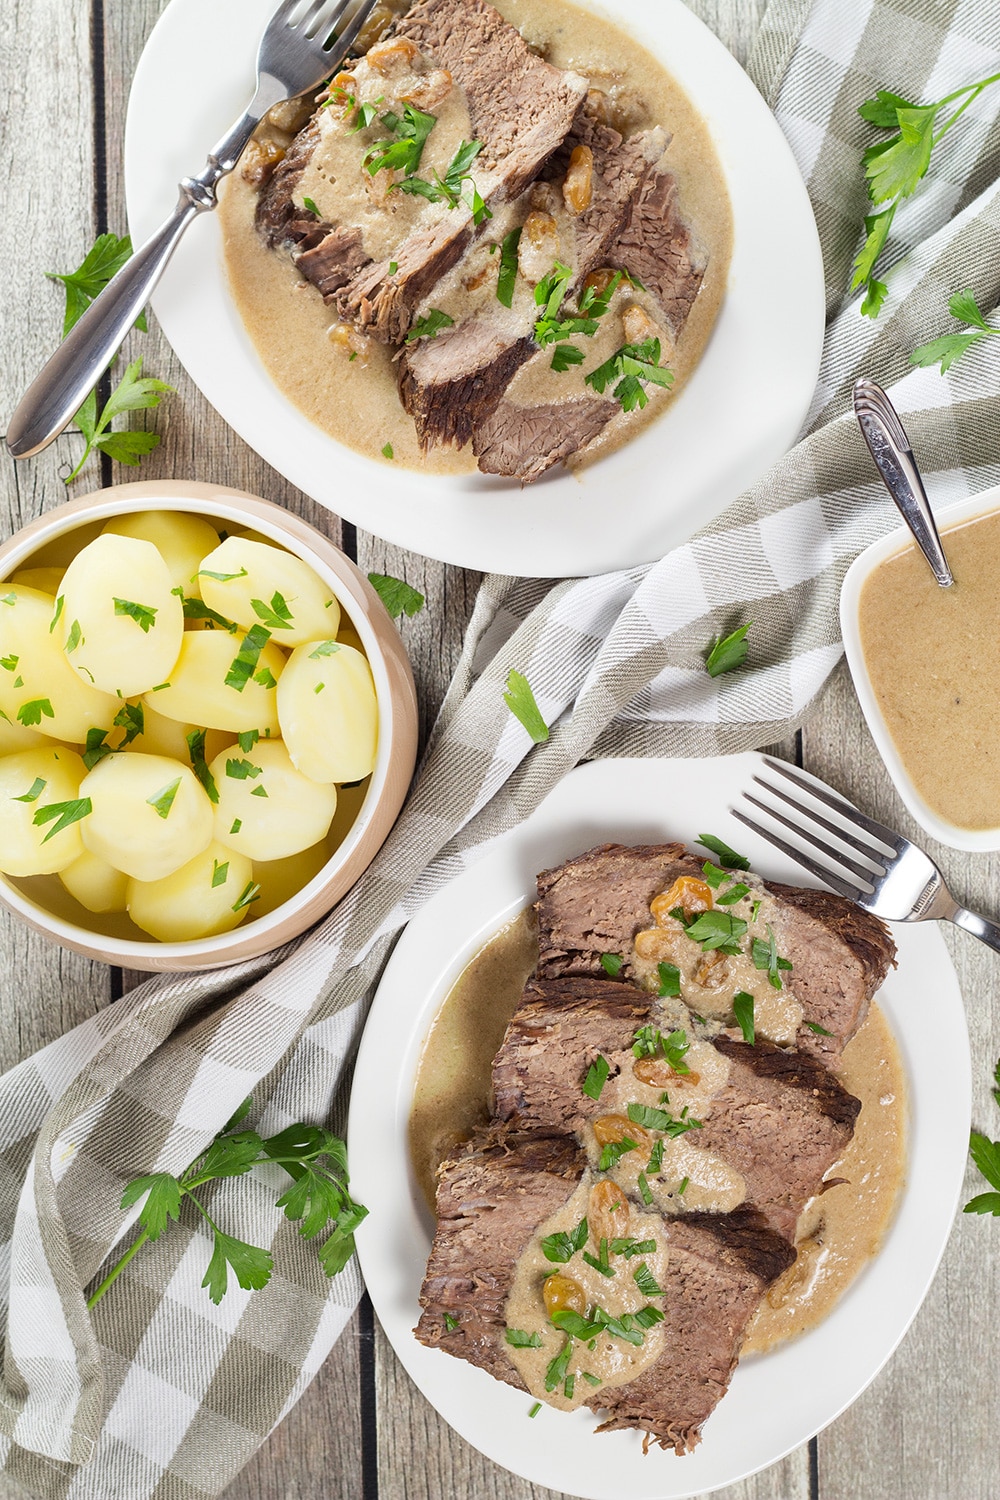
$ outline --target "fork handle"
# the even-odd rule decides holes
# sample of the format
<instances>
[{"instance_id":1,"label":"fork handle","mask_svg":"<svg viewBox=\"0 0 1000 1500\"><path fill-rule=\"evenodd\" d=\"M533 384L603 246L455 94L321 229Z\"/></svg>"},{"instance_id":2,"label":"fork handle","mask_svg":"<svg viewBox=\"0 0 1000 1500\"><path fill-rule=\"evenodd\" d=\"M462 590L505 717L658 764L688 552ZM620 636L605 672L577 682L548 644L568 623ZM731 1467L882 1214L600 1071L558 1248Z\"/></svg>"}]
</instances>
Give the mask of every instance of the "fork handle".
<instances>
[{"instance_id":1,"label":"fork handle","mask_svg":"<svg viewBox=\"0 0 1000 1500\"><path fill-rule=\"evenodd\" d=\"M68 424L111 363L129 331L145 307L183 233L195 217L217 207L217 185L233 169L265 112L287 94L279 83L265 74L247 111L210 154L203 171L180 182L178 205L160 228L124 265L81 317L29 387L8 424L7 447L15 459L33 456L48 446Z\"/></svg>"},{"instance_id":2,"label":"fork handle","mask_svg":"<svg viewBox=\"0 0 1000 1500\"><path fill-rule=\"evenodd\" d=\"M957 907L950 919L960 928L970 933L995 951L1000 952L1000 926L986 918L963 907Z\"/></svg>"}]
</instances>

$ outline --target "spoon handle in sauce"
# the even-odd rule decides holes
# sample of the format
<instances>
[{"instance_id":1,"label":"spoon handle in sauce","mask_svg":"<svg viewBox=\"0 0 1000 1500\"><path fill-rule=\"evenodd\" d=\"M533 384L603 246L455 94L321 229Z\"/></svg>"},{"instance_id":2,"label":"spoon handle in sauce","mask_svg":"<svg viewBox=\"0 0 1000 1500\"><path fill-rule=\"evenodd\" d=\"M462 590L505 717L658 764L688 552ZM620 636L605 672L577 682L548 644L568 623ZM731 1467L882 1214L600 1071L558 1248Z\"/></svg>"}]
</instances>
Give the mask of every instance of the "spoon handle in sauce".
<instances>
[{"instance_id":1,"label":"spoon handle in sauce","mask_svg":"<svg viewBox=\"0 0 1000 1500\"><path fill-rule=\"evenodd\" d=\"M854 409L861 430L883 482L931 568L940 587L950 587L954 580L943 549L933 514L907 436L897 412L883 389L873 380L861 378L854 385Z\"/></svg>"}]
</instances>

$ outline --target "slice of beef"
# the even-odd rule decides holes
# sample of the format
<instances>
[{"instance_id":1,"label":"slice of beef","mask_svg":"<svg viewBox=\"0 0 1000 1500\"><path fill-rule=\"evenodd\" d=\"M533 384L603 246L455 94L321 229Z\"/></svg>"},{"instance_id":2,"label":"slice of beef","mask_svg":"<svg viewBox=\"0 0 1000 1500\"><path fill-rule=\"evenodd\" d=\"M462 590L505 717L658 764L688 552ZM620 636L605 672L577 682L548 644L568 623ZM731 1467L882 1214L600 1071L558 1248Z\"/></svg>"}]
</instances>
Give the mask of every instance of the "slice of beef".
<instances>
[{"instance_id":1,"label":"slice of beef","mask_svg":"<svg viewBox=\"0 0 1000 1500\"><path fill-rule=\"evenodd\" d=\"M419 1341L465 1359L522 1391L523 1380L507 1355L504 1341L505 1309L517 1261L539 1224L567 1201L582 1177L585 1164L580 1148L568 1137L534 1136L500 1142L487 1136L474 1142L468 1154L443 1165L438 1193L438 1227L420 1297L422 1312L415 1333ZM639 1378L622 1387L594 1389L586 1404L609 1413L604 1429L635 1427L649 1431L661 1445L685 1453L697 1444L700 1426L726 1391L748 1320L768 1287L791 1263L795 1252L751 1209L723 1215L694 1214L666 1221L670 1251L664 1289L665 1334L661 1356Z\"/></svg>"},{"instance_id":2,"label":"slice of beef","mask_svg":"<svg viewBox=\"0 0 1000 1500\"><path fill-rule=\"evenodd\" d=\"M630 218L607 257L607 264L633 274L659 302L674 341L679 337L702 283L707 266L707 258L694 243L689 228L680 216L676 181L668 171L657 169L647 174L640 191L632 201Z\"/></svg>"},{"instance_id":3,"label":"slice of beef","mask_svg":"<svg viewBox=\"0 0 1000 1500\"><path fill-rule=\"evenodd\" d=\"M270 248L289 247L297 244L317 228L316 216L303 211L293 200L302 176L320 139L319 126L315 117L292 141L283 159L274 170L258 197L255 212L256 228Z\"/></svg>"},{"instance_id":4,"label":"slice of beef","mask_svg":"<svg viewBox=\"0 0 1000 1500\"><path fill-rule=\"evenodd\" d=\"M523 407L504 400L490 417L473 432L473 449L481 472L516 478L525 484L535 480L559 462L566 460L584 448L600 434L619 408L612 400L585 397L561 403Z\"/></svg>"},{"instance_id":5,"label":"slice of beef","mask_svg":"<svg viewBox=\"0 0 1000 1500\"><path fill-rule=\"evenodd\" d=\"M402 355L399 374L400 399L414 420L422 447L444 444L465 445L476 435L475 449L482 471L531 479L591 441L617 409L612 402L578 402L574 412L560 418L556 443L548 445L554 456L539 455L541 466L529 474L530 462L523 462L523 446L529 435L515 406L495 423L491 422L513 377L524 363L539 352L533 338L533 317L522 327L513 326L512 314L497 303L431 341L424 341ZM662 131L649 131L626 141L616 132L591 120L585 109L579 112L569 144L589 144L594 154L593 199L589 208L574 220L576 286L592 271L608 262L614 242L629 219L633 203L666 142Z\"/></svg>"},{"instance_id":6,"label":"slice of beef","mask_svg":"<svg viewBox=\"0 0 1000 1500\"><path fill-rule=\"evenodd\" d=\"M753 1046L721 1034L711 1042L730 1062L729 1078L711 1102L694 1144L720 1158L740 1172L746 1184L746 1202L761 1211L772 1228L792 1242L802 1207L819 1191L826 1172L845 1151L861 1105L816 1058L759 1040ZM656 1019L654 999L631 986L606 979L580 976L554 980L529 980L494 1062L492 1078L496 1118L518 1131L581 1131L586 1121L603 1112L603 1106L582 1093L581 1082L599 1054L607 1060L612 1078L631 1070L635 1058L631 1049L636 1029Z\"/></svg>"},{"instance_id":7,"label":"slice of beef","mask_svg":"<svg viewBox=\"0 0 1000 1500\"><path fill-rule=\"evenodd\" d=\"M673 1448L677 1454L690 1453L700 1440L702 1425L725 1393L735 1367L747 1325L767 1289L794 1260L794 1248L769 1228L761 1215L749 1208L726 1214L691 1213L669 1221L669 1262L661 1307L665 1313L663 1351L657 1361L629 1384L595 1391L586 1404L609 1413L598 1432L630 1428L646 1431L661 1448Z\"/></svg>"},{"instance_id":8,"label":"slice of beef","mask_svg":"<svg viewBox=\"0 0 1000 1500\"><path fill-rule=\"evenodd\" d=\"M447 69L466 94L473 136L483 147L476 164L496 178L485 198L490 207L517 198L569 133L588 84L581 76L552 66L530 50L522 37L486 0L419 0L397 25L396 34L408 37L436 67ZM464 210L457 210L431 229L411 236L394 253L391 261L373 262L358 273L338 297L341 313L382 342L401 343L410 326L413 311L480 233Z\"/></svg>"},{"instance_id":9,"label":"slice of beef","mask_svg":"<svg viewBox=\"0 0 1000 1500\"><path fill-rule=\"evenodd\" d=\"M324 223L302 238L292 256L293 261L302 276L316 287L328 302L346 284L357 270L367 262L360 228L338 228Z\"/></svg>"},{"instance_id":10,"label":"slice of beef","mask_svg":"<svg viewBox=\"0 0 1000 1500\"><path fill-rule=\"evenodd\" d=\"M602 845L538 877L539 975L602 974L601 953L627 955L637 932L649 924L649 902L681 874L700 876L702 860L686 853L680 844L656 846ZM805 1021L822 1027L828 1037L804 1024L797 1037L798 1049L834 1060L864 1020L871 999L894 962L895 948L885 924L845 899L832 894L765 882L766 888L779 902L779 949L794 965L785 981L803 1009ZM622 973L631 978L627 963Z\"/></svg>"},{"instance_id":11,"label":"slice of beef","mask_svg":"<svg viewBox=\"0 0 1000 1500\"><path fill-rule=\"evenodd\" d=\"M466 1359L508 1383L524 1389L522 1379L504 1351L505 1306L518 1260L538 1226L560 1208L574 1192L586 1167L585 1154L574 1138L564 1135L539 1135L501 1140L484 1132L473 1139L465 1153L441 1166L436 1201L437 1228L420 1296L421 1316L415 1332L419 1341ZM445 1324L446 1315L456 1321L454 1329Z\"/></svg>"}]
</instances>

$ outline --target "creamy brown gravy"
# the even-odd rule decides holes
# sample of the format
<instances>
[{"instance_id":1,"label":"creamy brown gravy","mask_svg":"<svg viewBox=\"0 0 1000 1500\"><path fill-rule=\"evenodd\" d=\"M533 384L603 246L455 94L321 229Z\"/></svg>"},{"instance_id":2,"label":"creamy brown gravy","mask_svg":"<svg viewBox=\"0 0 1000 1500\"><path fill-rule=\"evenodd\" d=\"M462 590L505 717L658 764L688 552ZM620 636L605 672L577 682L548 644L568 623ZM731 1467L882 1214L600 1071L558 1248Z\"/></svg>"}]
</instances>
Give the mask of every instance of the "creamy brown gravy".
<instances>
[{"instance_id":1,"label":"creamy brown gravy","mask_svg":"<svg viewBox=\"0 0 1000 1500\"><path fill-rule=\"evenodd\" d=\"M872 1006L868 1019L845 1049L838 1074L847 1089L863 1102L854 1136L842 1160L826 1175L847 1181L820 1194L805 1207L798 1226L799 1259L775 1285L751 1324L743 1350L760 1353L819 1324L878 1249L892 1217L905 1172L906 1094L902 1065L891 1031L877 1006ZM490 1066L537 958L537 936L530 908L500 930L469 963L446 998L429 1031L419 1063L410 1123L410 1149L417 1179L433 1212L436 1169L458 1142L489 1119ZM709 1156L683 1136L668 1145L689 1153L687 1207L736 1207L726 1194L726 1182L712 1177ZM631 1158L625 1155L615 1175L624 1188L634 1187L623 1174ZM699 1170L708 1172L703 1196L691 1191ZM671 1210L668 1180L667 1191L657 1195L657 1206ZM519 1300L519 1321L509 1317L510 1326L525 1327L526 1314Z\"/></svg>"},{"instance_id":2,"label":"creamy brown gravy","mask_svg":"<svg viewBox=\"0 0 1000 1500\"><path fill-rule=\"evenodd\" d=\"M393 350L374 344L366 366L332 345L327 332L336 318L317 290L297 276L286 255L268 250L253 226L256 191L236 174L226 182L220 207L226 268L237 309L274 383L318 426L349 447L381 462L389 462L381 450L391 443L394 464L434 474L467 473L477 469L471 450L436 448L422 455L412 422L398 402ZM677 180L681 210L710 258L705 279L674 352L664 360L676 377L670 392L649 386L650 402L644 412L617 413L580 465L622 445L657 417L678 395L700 359L717 316L726 286L732 239L731 213L725 182L707 127L681 89L650 53L616 25L561 0L495 0L501 13L556 65L582 73L605 89L624 79L635 108L634 129L660 124L673 134L666 159ZM619 291L599 334L587 341L586 366L554 375L548 358L535 359L519 373L508 392L519 404L569 400L589 392L582 374L610 356L621 343L620 310L625 295ZM462 138L464 108L451 103L440 110L441 124L429 137L427 163L445 169L454 139ZM435 290L431 300L458 320L474 305L453 289ZM323 180L310 168L301 188L323 208ZM645 303L655 318L656 304L641 293L630 292L627 300ZM483 243L505 232L499 213ZM428 205L411 197L402 213L409 216ZM357 136L346 140L361 155Z\"/></svg>"},{"instance_id":3,"label":"creamy brown gravy","mask_svg":"<svg viewBox=\"0 0 1000 1500\"><path fill-rule=\"evenodd\" d=\"M918 793L937 814L964 829L1000 827L1000 680L997 675L994 644L997 631L997 575L1000 568L1000 513L993 513L944 531L943 538L955 579L954 587L939 588L921 553L912 543L876 567L860 592L859 621L862 648L873 690L891 736Z\"/></svg>"}]
</instances>

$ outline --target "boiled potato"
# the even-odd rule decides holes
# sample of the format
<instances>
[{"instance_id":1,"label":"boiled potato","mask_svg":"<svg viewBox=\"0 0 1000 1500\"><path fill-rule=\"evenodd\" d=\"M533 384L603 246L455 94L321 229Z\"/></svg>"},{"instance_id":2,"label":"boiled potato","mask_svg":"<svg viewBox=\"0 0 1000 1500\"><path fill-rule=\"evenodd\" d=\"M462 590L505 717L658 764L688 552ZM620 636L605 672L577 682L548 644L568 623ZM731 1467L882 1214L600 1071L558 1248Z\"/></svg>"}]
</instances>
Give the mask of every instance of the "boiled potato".
<instances>
[{"instance_id":1,"label":"boiled potato","mask_svg":"<svg viewBox=\"0 0 1000 1500\"><path fill-rule=\"evenodd\" d=\"M323 841L299 853L282 859L269 861L255 861L253 867L254 878L260 884L260 896L254 907L254 917L261 917L278 908L304 888L322 869L330 857L328 841Z\"/></svg>"},{"instance_id":2,"label":"boiled potato","mask_svg":"<svg viewBox=\"0 0 1000 1500\"><path fill-rule=\"evenodd\" d=\"M80 904L93 913L102 914L125 911L128 877L85 849L83 853L70 865L59 872L59 878L65 888Z\"/></svg>"},{"instance_id":3,"label":"boiled potato","mask_svg":"<svg viewBox=\"0 0 1000 1500\"><path fill-rule=\"evenodd\" d=\"M52 745L51 738L34 729L24 727L17 722L13 722L0 711L0 756L6 755L41 746Z\"/></svg>"},{"instance_id":4,"label":"boiled potato","mask_svg":"<svg viewBox=\"0 0 1000 1500\"><path fill-rule=\"evenodd\" d=\"M354 782L370 774L374 768L377 746L378 714L374 683L367 659L352 646L326 641L298 646L289 659L277 687L277 705L282 738L297 769L316 782Z\"/></svg>"},{"instance_id":5,"label":"boiled potato","mask_svg":"<svg viewBox=\"0 0 1000 1500\"><path fill-rule=\"evenodd\" d=\"M310 848L325 837L336 810L337 794L334 785L318 786L295 769L285 746L279 741L259 741L245 757L239 750L223 752L209 767L220 795L215 808L215 839L255 860L277 860Z\"/></svg>"},{"instance_id":6,"label":"boiled potato","mask_svg":"<svg viewBox=\"0 0 1000 1500\"><path fill-rule=\"evenodd\" d=\"M248 638L243 633L233 636L221 631L190 631L185 633L180 653L167 685L144 696L144 703L163 715L184 722L236 733L257 729L262 734L279 735L275 686L285 666L285 655L269 641L251 661L252 674L238 672L243 687L227 684L226 679L240 658L251 649L243 644Z\"/></svg>"},{"instance_id":7,"label":"boiled potato","mask_svg":"<svg viewBox=\"0 0 1000 1500\"><path fill-rule=\"evenodd\" d=\"M340 627L336 636L337 643L349 645L364 654L363 642L352 624L342 616Z\"/></svg>"},{"instance_id":8,"label":"boiled potato","mask_svg":"<svg viewBox=\"0 0 1000 1500\"><path fill-rule=\"evenodd\" d=\"M133 879L128 882L127 902L129 914L136 925L161 942L180 942L197 940L230 931L249 915L256 916L256 891L251 860L215 842L168 877L150 882Z\"/></svg>"},{"instance_id":9,"label":"boiled potato","mask_svg":"<svg viewBox=\"0 0 1000 1500\"><path fill-rule=\"evenodd\" d=\"M189 766L171 758L127 752L115 753L103 759L85 776L79 795L90 798L93 811L86 821L84 844L90 852L137 880L157 881L179 869L207 847L212 838L212 804Z\"/></svg>"},{"instance_id":10,"label":"boiled potato","mask_svg":"<svg viewBox=\"0 0 1000 1500\"><path fill-rule=\"evenodd\" d=\"M167 680L180 652L184 629L183 609L166 564L154 545L146 540L110 535L102 535L80 552L67 569L62 586L63 607L56 633L75 672L100 690L126 697L136 696Z\"/></svg>"},{"instance_id":11,"label":"boiled potato","mask_svg":"<svg viewBox=\"0 0 1000 1500\"><path fill-rule=\"evenodd\" d=\"M37 729L47 737L83 744L91 728L109 729L121 701L84 681L72 669L62 649L58 623L51 629L57 610L57 599L36 590L0 583L0 707L11 723Z\"/></svg>"},{"instance_id":12,"label":"boiled potato","mask_svg":"<svg viewBox=\"0 0 1000 1500\"><path fill-rule=\"evenodd\" d=\"M86 820L86 805L81 800L81 786L86 770L78 753L60 746L25 751L0 758L0 870L9 875L19 877L57 873L73 863L82 853L81 823ZM57 832L60 823L68 816L73 819ZM67 804L58 814L51 811L58 804Z\"/></svg>"},{"instance_id":13,"label":"boiled potato","mask_svg":"<svg viewBox=\"0 0 1000 1500\"><path fill-rule=\"evenodd\" d=\"M337 635L340 618L339 606L328 588L305 562L285 551L245 537L230 536L202 561L199 573L204 602L224 617L246 627L263 622L277 644L294 645Z\"/></svg>"},{"instance_id":14,"label":"boiled potato","mask_svg":"<svg viewBox=\"0 0 1000 1500\"><path fill-rule=\"evenodd\" d=\"M157 548L169 571L173 586L182 587L187 597L201 597L200 582L197 575L202 559L219 545L219 532L204 518L183 512L153 511L118 516L107 522L102 533L134 538L149 542Z\"/></svg>"},{"instance_id":15,"label":"boiled potato","mask_svg":"<svg viewBox=\"0 0 1000 1500\"><path fill-rule=\"evenodd\" d=\"M185 763L191 760L191 746L188 739L199 732L199 726L166 718L143 701L125 703L121 708L107 742L112 750L126 749L145 754L167 756ZM236 741L236 735L225 731L207 730L205 742L205 759L209 760Z\"/></svg>"},{"instance_id":16,"label":"boiled potato","mask_svg":"<svg viewBox=\"0 0 1000 1500\"><path fill-rule=\"evenodd\" d=\"M30 567L17 570L12 576L11 582L55 597L59 594L61 582L65 572L63 567Z\"/></svg>"}]
</instances>

